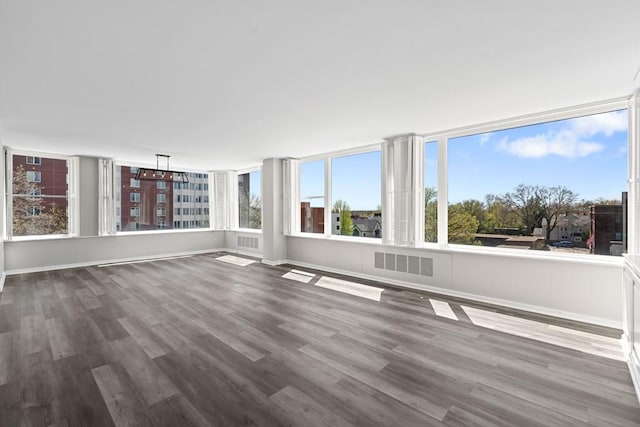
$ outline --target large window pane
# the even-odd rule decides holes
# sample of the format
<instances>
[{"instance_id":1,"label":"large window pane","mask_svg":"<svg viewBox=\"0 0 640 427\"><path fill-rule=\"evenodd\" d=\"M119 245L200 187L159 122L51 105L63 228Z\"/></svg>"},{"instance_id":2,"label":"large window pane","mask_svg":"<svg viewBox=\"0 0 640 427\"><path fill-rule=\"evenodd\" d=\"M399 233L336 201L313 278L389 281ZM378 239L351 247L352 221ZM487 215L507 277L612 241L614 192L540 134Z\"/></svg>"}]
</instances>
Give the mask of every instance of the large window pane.
<instances>
[{"instance_id":1,"label":"large window pane","mask_svg":"<svg viewBox=\"0 0 640 427\"><path fill-rule=\"evenodd\" d=\"M588 254L618 255L626 250L626 215L628 131L627 110L617 111L451 139L448 146L449 243Z\"/></svg>"},{"instance_id":2,"label":"large window pane","mask_svg":"<svg viewBox=\"0 0 640 427\"><path fill-rule=\"evenodd\" d=\"M194 183L193 187L182 183L182 177L165 178L135 179L138 167L128 165L116 167L116 181L119 185L116 192L116 231L137 231L178 228L209 228L209 215L204 213L204 199L208 200L208 186L203 185L208 181L208 175L200 173L187 173L189 183ZM198 190L195 184L199 184Z\"/></svg>"},{"instance_id":3,"label":"large window pane","mask_svg":"<svg viewBox=\"0 0 640 427\"><path fill-rule=\"evenodd\" d=\"M41 157L13 155L12 193L12 218L13 236L51 235L68 234L68 167L67 160Z\"/></svg>"},{"instance_id":4,"label":"large window pane","mask_svg":"<svg viewBox=\"0 0 640 427\"><path fill-rule=\"evenodd\" d=\"M437 205L438 207L437 198L438 174L438 142L426 142L424 148L424 185L425 221L424 242L437 242L438 236Z\"/></svg>"},{"instance_id":5,"label":"large window pane","mask_svg":"<svg viewBox=\"0 0 640 427\"><path fill-rule=\"evenodd\" d=\"M381 185L381 151L372 152L352 155L332 159L331 170L332 203L331 228L333 234L372 238L382 238Z\"/></svg>"},{"instance_id":6,"label":"large window pane","mask_svg":"<svg viewBox=\"0 0 640 427\"><path fill-rule=\"evenodd\" d=\"M299 173L300 192L299 196L300 204L300 231L311 233L324 233L325 177L325 160L319 160L300 164Z\"/></svg>"},{"instance_id":7,"label":"large window pane","mask_svg":"<svg viewBox=\"0 0 640 427\"><path fill-rule=\"evenodd\" d=\"M255 171L238 175L238 200L239 228L261 229L262 213L261 188L261 171Z\"/></svg>"}]
</instances>

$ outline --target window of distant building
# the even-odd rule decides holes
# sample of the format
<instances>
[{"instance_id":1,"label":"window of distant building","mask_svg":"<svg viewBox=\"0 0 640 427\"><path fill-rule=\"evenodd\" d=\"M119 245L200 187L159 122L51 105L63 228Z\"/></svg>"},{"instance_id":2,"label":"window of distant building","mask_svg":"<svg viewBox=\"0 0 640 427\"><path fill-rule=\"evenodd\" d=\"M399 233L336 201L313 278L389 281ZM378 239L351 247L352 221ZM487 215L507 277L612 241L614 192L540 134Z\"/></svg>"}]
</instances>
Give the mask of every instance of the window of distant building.
<instances>
[{"instance_id":1,"label":"window of distant building","mask_svg":"<svg viewBox=\"0 0 640 427\"><path fill-rule=\"evenodd\" d=\"M547 252L553 254L619 254L626 250L626 210L628 147L628 114L626 109L565 118L560 117L553 120L447 138L448 166L447 190L448 194L448 243L453 244Z\"/></svg>"},{"instance_id":2,"label":"window of distant building","mask_svg":"<svg viewBox=\"0 0 640 427\"><path fill-rule=\"evenodd\" d=\"M238 174L238 225L240 228L255 229L261 229L262 225L261 170L254 171Z\"/></svg>"},{"instance_id":3,"label":"window of distant building","mask_svg":"<svg viewBox=\"0 0 640 427\"><path fill-rule=\"evenodd\" d=\"M30 183L40 183L42 179L41 177L42 175L41 171L26 171L26 180Z\"/></svg>"},{"instance_id":4,"label":"window of distant building","mask_svg":"<svg viewBox=\"0 0 640 427\"><path fill-rule=\"evenodd\" d=\"M146 231L179 228L209 228L209 215L202 212L195 218L194 226L186 226L176 227L176 224L184 225L180 219L191 207L194 203L190 201L197 197L202 198L208 195L208 190L198 190L182 183L182 177L168 178L134 179L139 167L127 165L116 166L115 181L115 207L123 214L116 217L116 229L124 232L129 231ZM201 184L208 179L208 174L187 172L187 178L192 182Z\"/></svg>"},{"instance_id":5,"label":"window of distant building","mask_svg":"<svg viewBox=\"0 0 640 427\"><path fill-rule=\"evenodd\" d=\"M65 157L24 155L8 150L7 160L7 167L11 172L7 185L11 197L7 199L7 212L9 221L7 229L7 238L16 238L34 236L56 236L69 234L69 186L69 160Z\"/></svg>"}]
</instances>

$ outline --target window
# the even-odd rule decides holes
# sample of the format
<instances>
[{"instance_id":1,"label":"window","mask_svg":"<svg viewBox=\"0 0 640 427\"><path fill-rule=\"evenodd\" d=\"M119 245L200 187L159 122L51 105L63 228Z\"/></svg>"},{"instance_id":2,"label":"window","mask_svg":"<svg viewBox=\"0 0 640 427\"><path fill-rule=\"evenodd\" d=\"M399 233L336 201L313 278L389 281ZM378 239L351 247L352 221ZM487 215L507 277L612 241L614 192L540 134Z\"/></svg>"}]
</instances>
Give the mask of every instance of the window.
<instances>
[{"instance_id":1,"label":"window","mask_svg":"<svg viewBox=\"0 0 640 427\"><path fill-rule=\"evenodd\" d=\"M135 174L137 174L139 169L138 167L130 167L129 169L130 173Z\"/></svg>"},{"instance_id":2,"label":"window","mask_svg":"<svg viewBox=\"0 0 640 427\"><path fill-rule=\"evenodd\" d=\"M182 208L182 214L185 215L189 215L190 213L190 208Z\"/></svg>"},{"instance_id":3,"label":"window","mask_svg":"<svg viewBox=\"0 0 640 427\"><path fill-rule=\"evenodd\" d=\"M324 233L325 178L325 161L323 160L300 163L299 174L299 183L300 192L299 196L300 204L300 231L311 233Z\"/></svg>"},{"instance_id":4,"label":"window","mask_svg":"<svg viewBox=\"0 0 640 427\"><path fill-rule=\"evenodd\" d=\"M42 196L42 192L41 188L38 187L28 188L28 194L29 198L38 198Z\"/></svg>"},{"instance_id":5,"label":"window","mask_svg":"<svg viewBox=\"0 0 640 427\"><path fill-rule=\"evenodd\" d=\"M448 139L448 242L457 244L550 251L552 253L619 254L626 250L626 216L628 129L627 109Z\"/></svg>"},{"instance_id":6,"label":"window","mask_svg":"<svg viewBox=\"0 0 640 427\"><path fill-rule=\"evenodd\" d=\"M193 198L191 190L181 182L182 177L174 177L175 180L166 180L146 179L135 180L135 174L138 168L128 165L120 165L116 174L117 184L116 182L114 197L116 209L120 209L123 216L119 217L122 232L170 229L177 228L187 228L177 217L184 214L194 207L190 202ZM209 215L201 214L194 218L198 221L199 227L209 227ZM136 181L137 187L128 186L132 180ZM202 174L207 178L207 174Z\"/></svg>"},{"instance_id":7,"label":"window","mask_svg":"<svg viewBox=\"0 0 640 427\"><path fill-rule=\"evenodd\" d=\"M438 177L438 142L427 142L424 146L424 207L425 211L424 226L424 242L438 242L438 218L437 214L438 203L437 199Z\"/></svg>"},{"instance_id":8,"label":"window","mask_svg":"<svg viewBox=\"0 0 640 427\"><path fill-rule=\"evenodd\" d=\"M26 180L30 183L40 183L41 181L41 171L27 171L26 174Z\"/></svg>"},{"instance_id":9,"label":"window","mask_svg":"<svg viewBox=\"0 0 640 427\"><path fill-rule=\"evenodd\" d=\"M133 188L140 188L140 181L139 179L131 178L130 181L130 187Z\"/></svg>"},{"instance_id":10,"label":"window","mask_svg":"<svg viewBox=\"0 0 640 427\"><path fill-rule=\"evenodd\" d=\"M42 235L57 235L69 233L68 207L68 164L67 159L11 154L11 203L6 207L10 208L11 224L10 236L16 237ZM34 165L41 165L38 171L29 170Z\"/></svg>"},{"instance_id":11,"label":"window","mask_svg":"<svg viewBox=\"0 0 640 427\"><path fill-rule=\"evenodd\" d=\"M238 202L239 228L261 229L262 213L261 188L261 171L254 171L238 175Z\"/></svg>"},{"instance_id":12,"label":"window","mask_svg":"<svg viewBox=\"0 0 640 427\"><path fill-rule=\"evenodd\" d=\"M31 206L27 208L27 215L30 216L39 216L41 213L41 207Z\"/></svg>"},{"instance_id":13,"label":"window","mask_svg":"<svg viewBox=\"0 0 640 427\"><path fill-rule=\"evenodd\" d=\"M382 238L381 183L381 151L369 152L334 158L331 161L331 190L332 216L331 233L336 234L372 238Z\"/></svg>"}]
</instances>

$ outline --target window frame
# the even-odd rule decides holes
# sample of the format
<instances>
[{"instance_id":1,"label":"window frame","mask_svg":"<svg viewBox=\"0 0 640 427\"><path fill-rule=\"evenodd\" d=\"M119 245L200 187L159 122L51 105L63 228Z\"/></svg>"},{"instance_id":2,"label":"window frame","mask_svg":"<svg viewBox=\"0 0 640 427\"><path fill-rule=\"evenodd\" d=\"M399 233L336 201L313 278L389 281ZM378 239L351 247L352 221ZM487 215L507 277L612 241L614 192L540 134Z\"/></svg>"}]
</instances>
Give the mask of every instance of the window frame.
<instances>
[{"instance_id":1,"label":"window frame","mask_svg":"<svg viewBox=\"0 0 640 427\"><path fill-rule=\"evenodd\" d=\"M4 226L3 241L21 241L36 240L59 239L71 238L77 236L78 232L79 208L76 195L79 184L78 177L78 161L77 157L45 152L16 149L9 147L4 147L5 159L5 205L3 214ZM33 163L34 166L42 166L42 159L63 160L67 162L67 174L66 178L67 184L66 198L67 204L67 233L17 236L13 235L13 155L37 158L41 159L39 164ZM42 198L41 190L40 194L27 196L29 199ZM34 182L42 182L41 171L37 171L40 173L40 181L31 181Z\"/></svg>"},{"instance_id":2,"label":"window frame","mask_svg":"<svg viewBox=\"0 0 640 427\"><path fill-rule=\"evenodd\" d=\"M525 251L514 249L448 243L448 168L449 164L448 151L449 140L456 138L506 130L558 121L611 112L626 109L631 112L629 96L594 103L537 113L442 131L419 135L422 139L421 145L427 142L438 142L438 181L437 185L438 243L425 242L423 234L416 239L417 247L432 249L445 249L450 251L535 258L554 259L567 259L581 261L613 263L617 264L621 262L618 258L607 255L567 253L559 254L553 254L540 251ZM418 157L421 182L424 183L424 156ZM425 220L423 207L419 211L418 220L423 225ZM630 131L628 137L628 155L632 154L631 145L633 143ZM423 187L418 187L420 191L424 191ZM629 223L635 219L628 218ZM629 191L629 183L626 190Z\"/></svg>"},{"instance_id":3,"label":"window frame","mask_svg":"<svg viewBox=\"0 0 640 427\"><path fill-rule=\"evenodd\" d=\"M109 230L105 232L101 232L101 235L116 235L155 234L187 233L209 231L213 229L212 219L210 214L202 214L208 216L208 226L197 228L166 228L169 224L173 224L173 220L169 223L166 218L169 216L169 212L174 213L174 210L169 211L165 206L163 207L165 214L162 216L165 228L158 228L144 230L140 230L140 225L137 221L135 231L130 228L124 229L121 223L118 230L117 222L116 207L121 206L122 192L117 190L121 184L117 180L120 174L116 172L117 168L125 167L129 167L131 171L141 168L155 169L156 165L152 164L118 159L116 160L111 160L113 171L110 175L105 177L113 191L111 198L113 199L113 209L110 209L105 213L110 216L112 225ZM206 174L208 177L203 191L208 191L208 183L211 179L212 172L185 168L180 169L189 174L189 178L199 178L203 179ZM171 188L173 190L171 203L172 208L181 207L184 200L177 202L175 192L180 191L189 190L183 185L176 189L175 184L181 181L173 181ZM169 199L165 191L169 190L169 183L172 180L166 180L167 183L164 188L158 188L156 183L157 194L165 194L165 202L158 202L156 197L156 205L169 203ZM130 194L138 194L138 201L133 201L129 200L130 203L140 203L141 197L141 193L140 188L135 187ZM157 218L157 205L152 212ZM200 221L207 221L206 217ZM133 162L138 166L132 166Z\"/></svg>"},{"instance_id":4,"label":"window frame","mask_svg":"<svg viewBox=\"0 0 640 427\"><path fill-rule=\"evenodd\" d=\"M235 199L235 213L236 217L234 222L235 226L232 230L250 233L262 233L262 229L264 217L263 206L261 208L261 228L254 228L240 227L240 205L238 187L238 179L240 175L247 174L254 172L260 172L260 181L261 185L260 190L260 200L263 201L263 196L264 184L262 166L258 166L256 167L252 167L235 171L234 197Z\"/></svg>"},{"instance_id":5,"label":"window frame","mask_svg":"<svg viewBox=\"0 0 640 427\"><path fill-rule=\"evenodd\" d=\"M376 152L380 152L381 158L383 154L382 146L381 142L364 146L311 156L309 156L298 159L297 166L295 188L295 194L292 200L295 204L295 210L296 214L294 219L295 223L291 229L293 230L292 236L318 238L327 238L377 244L381 244L383 239L332 234L332 214L331 210L333 205L332 194L332 160L338 158ZM301 204L300 183L300 169L303 164L323 160L324 162L324 233L301 232L300 208ZM382 179L382 159L380 168L381 191L383 186Z\"/></svg>"}]
</instances>

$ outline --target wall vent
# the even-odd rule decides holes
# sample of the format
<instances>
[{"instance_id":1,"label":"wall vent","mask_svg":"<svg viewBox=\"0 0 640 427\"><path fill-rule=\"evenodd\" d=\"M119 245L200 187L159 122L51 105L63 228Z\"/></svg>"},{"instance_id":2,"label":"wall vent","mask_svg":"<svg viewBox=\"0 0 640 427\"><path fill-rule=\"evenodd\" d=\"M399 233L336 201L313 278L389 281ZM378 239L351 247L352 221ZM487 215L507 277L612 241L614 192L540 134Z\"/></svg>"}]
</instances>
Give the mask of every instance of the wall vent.
<instances>
[{"instance_id":1,"label":"wall vent","mask_svg":"<svg viewBox=\"0 0 640 427\"><path fill-rule=\"evenodd\" d=\"M391 253L375 252L374 255L374 268L431 277L433 277L434 266L433 265L433 258L422 257Z\"/></svg>"},{"instance_id":2,"label":"wall vent","mask_svg":"<svg viewBox=\"0 0 640 427\"><path fill-rule=\"evenodd\" d=\"M247 236L237 236L237 246L240 247L250 248L254 249L258 249L259 247L259 240L257 237Z\"/></svg>"}]
</instances>

